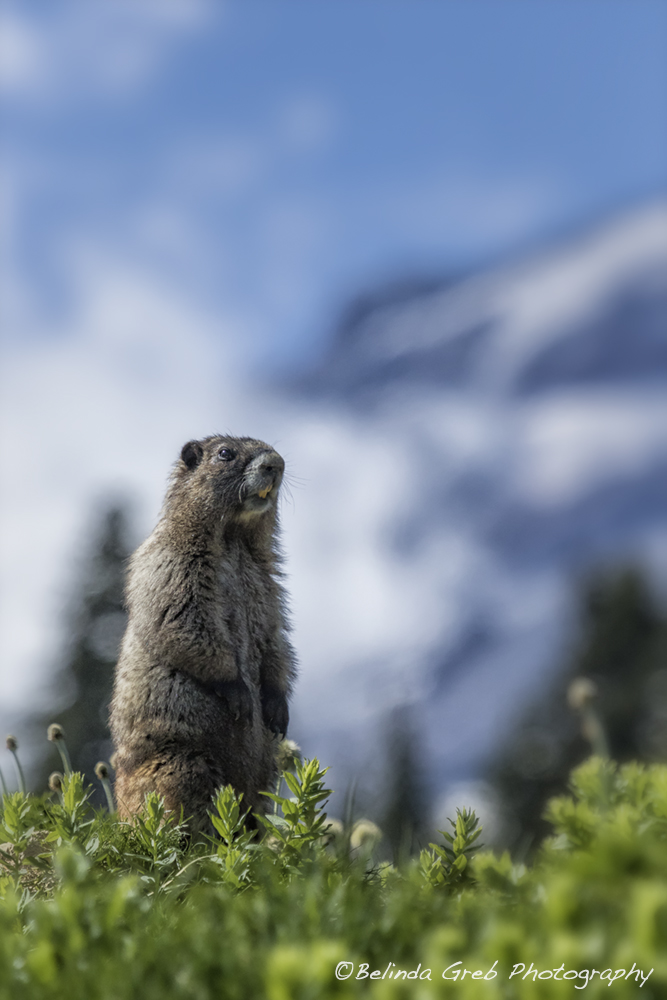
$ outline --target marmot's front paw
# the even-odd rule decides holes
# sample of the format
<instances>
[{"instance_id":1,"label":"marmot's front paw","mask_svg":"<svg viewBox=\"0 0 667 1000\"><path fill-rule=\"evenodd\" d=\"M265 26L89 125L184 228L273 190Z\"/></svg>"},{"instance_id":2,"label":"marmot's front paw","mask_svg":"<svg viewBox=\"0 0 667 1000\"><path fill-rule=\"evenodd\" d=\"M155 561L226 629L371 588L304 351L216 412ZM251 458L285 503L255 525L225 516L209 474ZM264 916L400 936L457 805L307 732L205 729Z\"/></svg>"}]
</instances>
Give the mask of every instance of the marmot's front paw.
<instances>
[{"instance_id":1,"label":"marmot's front paw","mask_svg":"<svg viewBox=\"0 0 667 1000\"><path fill-rule=\"evenodd\" d=\"M252 722L253 706L250 690L242 678L230 681L215 681L213 687L215 694L226 701L235 720L247 725Z\"/></svg>"},{"instance_id":2,"label":"marmot's front paw","mask_svg":"<svg viewBox=\"0 0 667 1000\"><path fill-rule=\"evenodd\" d=\"M289 714L287 700L285 693L273 686L262 687L261 694L262 713L264 722L269 729L276 734L284 736L286 734L289 721Z\"/></svg>"}]
</instances>

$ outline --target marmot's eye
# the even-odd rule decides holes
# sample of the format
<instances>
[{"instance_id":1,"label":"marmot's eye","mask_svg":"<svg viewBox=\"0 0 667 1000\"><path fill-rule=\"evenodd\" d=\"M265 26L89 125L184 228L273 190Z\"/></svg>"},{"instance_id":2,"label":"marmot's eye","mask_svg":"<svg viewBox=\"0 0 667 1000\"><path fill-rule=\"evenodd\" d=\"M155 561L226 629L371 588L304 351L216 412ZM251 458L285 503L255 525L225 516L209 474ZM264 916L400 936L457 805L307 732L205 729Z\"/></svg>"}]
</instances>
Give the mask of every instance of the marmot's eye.
<instances>
[{"instance_id":1,"label":"marmot's eye","mask_svg":"<svg viewBox=\"0 0 667 1000\"><path fill-rule=\"evenodd\" d=\"M218 455L223 461L231 461L236 457L236 453L232 450L228 448L224 447L219 450Z\"/></svg>"}]
</instances>

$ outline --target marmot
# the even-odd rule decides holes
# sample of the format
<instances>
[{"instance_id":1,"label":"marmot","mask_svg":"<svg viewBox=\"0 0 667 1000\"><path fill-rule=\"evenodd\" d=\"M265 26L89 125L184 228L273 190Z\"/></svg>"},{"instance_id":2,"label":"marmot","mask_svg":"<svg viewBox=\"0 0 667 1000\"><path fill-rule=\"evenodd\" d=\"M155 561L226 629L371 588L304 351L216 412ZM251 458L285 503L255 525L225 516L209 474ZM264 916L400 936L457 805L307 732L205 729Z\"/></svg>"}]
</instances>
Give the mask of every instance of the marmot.
<instances>
[{"instance_id":1,"label":"marmot","mask_svg":"<svg viewBox=\"0 0 667 1000\"><path fill-rule=\"evenodd\" d=\"M258 793L273 787L277 735L287 733L288 699L295 675L295 658L290 642L277 539L277 500L285 461L268 444L247 437L213 436L185 444L176 463L157 527L131 558L126 590L129 619L117 666L110 721L116 752L116 796L120 815L126 819L141 809L146 791L158 790L168 808L191 818L194 829L205 827L212 795L220 785L229 784L244 795L243 806L262 813L268 801Z\"/></svg>"}]
</instances>

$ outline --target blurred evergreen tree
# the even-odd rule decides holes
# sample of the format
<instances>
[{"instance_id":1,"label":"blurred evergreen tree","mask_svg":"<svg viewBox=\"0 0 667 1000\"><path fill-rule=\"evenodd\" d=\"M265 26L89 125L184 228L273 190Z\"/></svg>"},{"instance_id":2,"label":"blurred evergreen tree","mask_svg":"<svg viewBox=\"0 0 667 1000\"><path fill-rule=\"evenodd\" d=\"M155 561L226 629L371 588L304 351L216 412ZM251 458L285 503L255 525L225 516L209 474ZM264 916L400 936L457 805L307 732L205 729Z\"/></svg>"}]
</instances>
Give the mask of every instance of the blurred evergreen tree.
<instances>
[{"instance_id":1,"label":"blurred evergreen tree","mask_svg":"<svg viewBox=\"0 0 667 1000\"><path fill-rule=\"evenodd\" d=\"M32 742L35 747L44 749L33 770L32 785L38 792L46 788L48 776L53 770L62 770L56 747L46 741L46 731L49 723L56 722L63 727L74 770L81 770L93 787L95 804L105 804L104 796L94 775L95 764L100 760L108 761L112 751L108 722L108 709L112 691L114 668L127 618L123 603L125 569L130 550L128 538L128 519L125 507L116 504L104 513L72 602L68 644L52 687L54 706L32 721L35 732Z\"/></svg>"},{"instance_id":2,"label":"blurred evergreen tree","mask_svg":"<svg viewBox=\"0 0 667 1000\"><path fill-rule=\"evenodd\" d=\"M386 769L385 792L380 826L395 863L402 862L426 846L430 830L428 819L429 804L422 771L419 762L422 758L418 748L416 732L408 709L403 707L393 710L386 740Z\"/></svg>"},{"instance_id":3,"label":"blurred evergreen tree","mask_svg":"<svg viewBox=\"0 0 667 1000\"><path fill-rule=\"evenodd\" d=\"M590 744L582 737L580 720L567 705L567 690L574 678L584 676L592 680L598 692L594 708L603 725L611 757L621 762L633 759L650 761L667 759L667 620L656 608L643 574L633 567L597 575L584 590L580 636L571 656L547 691L521 716L490 769L488 777L500 799L503 824L502 844L521 857L531 852L551 828L541 817L548 799L565 791L570 770L591 753Z\"/></svg>"}]
</instances>

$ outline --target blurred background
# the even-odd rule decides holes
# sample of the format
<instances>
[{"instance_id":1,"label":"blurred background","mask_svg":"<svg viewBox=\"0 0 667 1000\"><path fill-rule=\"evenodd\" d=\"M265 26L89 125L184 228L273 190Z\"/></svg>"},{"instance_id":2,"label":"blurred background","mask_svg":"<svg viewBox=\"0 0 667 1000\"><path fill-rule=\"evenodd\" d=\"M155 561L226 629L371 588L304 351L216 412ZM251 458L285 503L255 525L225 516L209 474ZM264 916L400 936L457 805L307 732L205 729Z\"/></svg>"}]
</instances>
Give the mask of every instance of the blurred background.
<instances>
[{"instance_id":1,"label":"blurred background","mask_svg":"<svg viewBox=\"0 0 667 1000\"><path fill-rule=\"evenodd\" d=\"M592 704L613 757L667 758L667 4L662 0L471 0L364 0L98 0L4 1L0 15L2 106L2 420L0 729L15 732L37 788L59 761L43 734L48 721L64 724L76 766L87 771L110 752L105 714L123 618L123 561L155 524L169 470L186 439L224 431L266 439L283 452L292 478L281 508L300 675L290 736L328 765L338 814L345 799L381 823L393 853L423 844L458 804L482 811L486 840L525 855L540 840L542 805L590 749ZM596 685L569 695L570 680L582 674Z\"/></svg>"}]
</instances>

